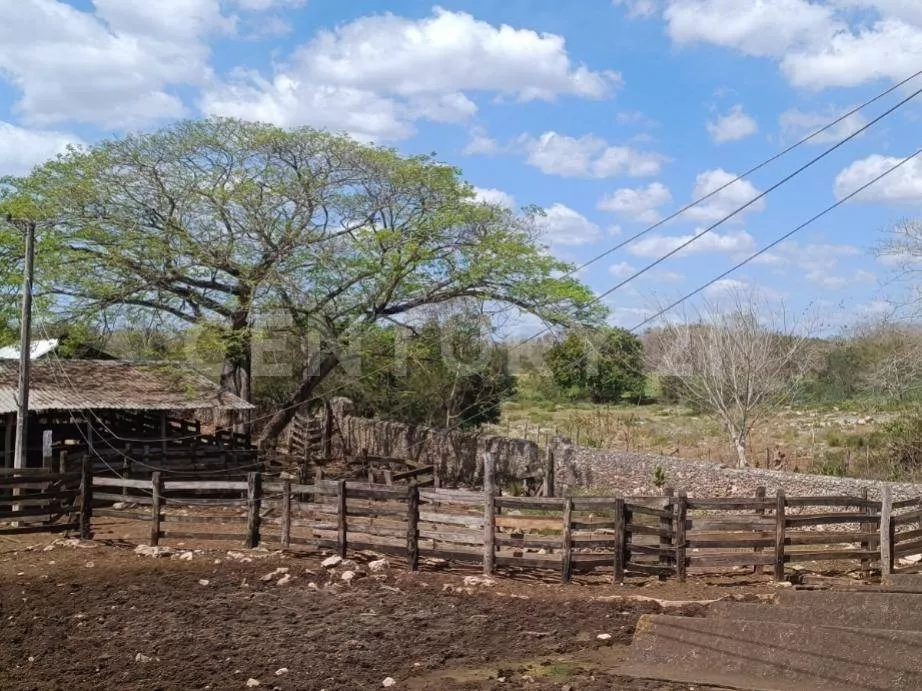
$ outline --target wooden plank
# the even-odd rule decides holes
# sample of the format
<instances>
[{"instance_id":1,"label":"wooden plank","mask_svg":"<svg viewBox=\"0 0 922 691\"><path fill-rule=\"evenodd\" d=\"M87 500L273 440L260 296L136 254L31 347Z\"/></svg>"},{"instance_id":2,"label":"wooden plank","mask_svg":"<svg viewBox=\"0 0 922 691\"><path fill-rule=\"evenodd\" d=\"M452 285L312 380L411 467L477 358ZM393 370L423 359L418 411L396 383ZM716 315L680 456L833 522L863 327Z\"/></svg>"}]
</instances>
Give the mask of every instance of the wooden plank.
<instances>
[{"instance_id":1,"label":"wooden plank","mask_svg":"<svg viewBox=\"0 0 922 691\"><path fill-rule=\"evenodd\" d=\"M152 495L151 496L151 527L149 539L150 546L157 546L159 542L161 514L162 513L161 500L163 488L163 481L160 471L155 471L151 476Z\"/></svg>"},{"instance_id":2,"label":"wooden plank","mask_svg":"<svg viewBox=\"0 0 922 691\"><path fill-rule=\"evenodd\" d=\"M692 535L687 539L687 544L689 548L702 549L722 549L745 548L757 548L774 547L775 541L775 536L744 538L738 538L734 537L726 538L711 538L699 539Z\"/></svg>"},{"instance_id":3,"label":"wooden plank","mask_svg":"<svg viewBox=\"0 0 922 691\"><path fill-rule=\"evenodd\" d=\"M665 568L657 564L640 564L635 562L631 562L625 565L626 572L631 573L637 573L649 575L664 576L670 576L674 571L670 568Z\"/></svg>"},{"instance_id":4,"label":"wooden plank","mask_svg":"<svg viewBox=\"0 0 922 691\"><path fill-rule=\"evenodd\" d=\"M916 540L896 543L894 547L894 556L897 557L922 553L922 539Z\"/></svg>"},{"instance_id":5,"label":"wooden plank","mask_svg":"<svg viewBox=\"0 0 922 691\"><path fill-rule=\"evenodd\" d=\"M123 487L147 490L151 490L151 484L150 480L134 480L128 479L93 476L93 487L114 487L123 488Z\"/></svg>"},{"instance_id":6,"label":"wooden plank","mask_svg":"<svg viewBox=\"0 0 922 691\"><path fill-rule=\"evenodd\" d=\"M452 542L470 545L483 545L483 533L439 531L427 530L419 530L419 537L422 539L434 540L444 542Z\"/></svg>"},{"instance_id":7,"label":"wooden plank","mask_svg":"<svg viewBox=\"0 0 922 691\"><path fill-rule=\"evenodd\" d=\"M496 514L496 506L494 501L496 493L494 460L491 453L483 453L484 469L484 488L482 500L484 508L483 530L484 534L483 545L483 573L488 576L493 574L495 570L495 540L496 528L498 524Z\"/></svg>"},{"instance_id":8,"label":"wooden plank","mask_svg":"<svg viewBox=\"0 0 922 691\"><path fill-rule=\"evenodd\" d=\"M658 537L666 536L669 537L675 537L676 533L671 530L666 530L657 526L639 524L631 522L626 525L627 532L631 534L642 535L646 535Z\"/></svg>"},{"instance_id":9,"label":"wooden plank","mask_svg":"<svg viewBox=\"0 0 922 691\"><path fill-rule=\"evenodd\" d=\"M565 500L562 498L524 497L496 497L496 505L498 508L521 509L550 510L563 511Z\"/></svg>"},{"instance_id":10,"label":"wooden plank","mask_svg":"<svg viewBox=\"0 0 922 691\"><path fill-rule=\"evenodd\" d=\"M894 537L895 541L895 544L899 544L903 542L916 539L922 537L922 529L916 529L914 530L904 531L895 533Z\"/></svg>"},{"instance_id":11,"label":"wooden plank","mask_svg":"<svg viewBox=\"0 0 922 691\"><path fill-rule=\"evenodd\" d=\"M919 506L922 506L922 498L918 497L914 498L892 502L892 509L895 510Z\"/></svg>"},{"instance_id":12,"label":"wooden plank","mask_svg":"<svg viewBox=\"0 0 922 691\"><path fill-rule=\"evenodd\" d=\"M629 505L630 510L635 514L653 517L656 518L671 517L671 510L668 510L653 508L631 502Z\"/></svg>"},{"instance_id":13,"label":"wooden plank","mask_svg":"<svg viewBox=\"0 0 922 691\"><path fill-rule=\"evenodd\" d=\"M15 519L23 517L36 516L47 516L51 509L53 513L62 514L70 513L73 507L63 506L56 510L51 506L46 503L41 506L24 507L14 510L0 511L0 519Z\"/></svg>"},{"instance_id":14,"label":"wooden plank","mask_svg":"<svg viewBox=\"0 0 922 691\"><path fill-rule=\"evenodd\" d=\"M573 507L573 502L571 498L567 498L564 503L562 531L563 529L562 545L561 578L564 583L570 583L572 576L572 561L573 553L572 526L571 526Z\"/></svg>"},{"instance_id":15,"label":"wooden plank","mask_svg":"<svg viewBox=\"0 0 922 691\"><path fill-rule=\"evenodd\" d=\"M860 542L865 540L877 542L878 536L876 532L845 531L841 532L833 531L809 531L798 532L786 531L785 545L795 546L800 545L827 544L837 544L855 542Z\"/></svg>"},{"instance_id":16,"label":"wooden plank","mask_svg":"<svg viewBox=\"0 0 922 691\"><path fill-rule=\"evenodd\" d=\"M527 548L536 548L557 549L561 548L563 543L561 538L556 539L530 536L524 535L512 535L498 534L495 539L496 544L500 547ZM583 544L574 537L574 544L580 546ZM614 535L610 541L613 545L614 539Z\"/></svg>"},{"instance_id":17,"label":"wooden plank","mask_svg":"<svg viewBox=\"0 0 922 691\"><path fill-rule=\"evenodd\" d=\"M429 511L420 511L420 520L426 522L468 526L472 528L477 528L482 529L483 525L483 516L463 515Z\"/></svg>"},{"instance_id":18,"label":"wooden plank","mask_svg":"<svg viewBox=\"0 0 922 691\"><path fill-rule=\"evenodd\" d=\"M78 531L80 526L79 522L71 522L71 523L44 525L29 525L14 527L10 527L0 526L0 535L10 535L40 533L53 533L73 531Z\"/></svg>"},{"instance_id":19,"label":"wooden plank","mask_svg":"<svg viewBox=\"0 0 922 691\"><path fill-rule=\"evenodd\" d=\"M741 516L735 519L728 517L716 519L698 518L692 518L690 522L686 521L685 528L700 531L715 531L762 532L774 530L776 521L769 519L757 519L751 516Z\"/></svg>"},{"instance_id":20,"label":"wooden plank","mask_svg":"<svg viewBox=\"0 0 922 691\"><path fill-rule=\"evenodd\" d=\"M282 482L281 512L280 543L283 549L287 549L290 545L291 523L291 483L288 479Z\"/></svg>"},{"instance_id":21,"label":"wooden plank","mask_svg":"<svg viewBox=\"0 0 922 691\"><path fill-rule=\"evenodd\" d=\"M213 524L244 525L249 527L250 521L248 517L242 516L225 516L203 515L184 515L163 513L160 519L162 523L180 523L203 524Z\"/></svg>"},{"instance_id":22,"label":"wooden plank","mask_svg":"<svg viewBox=\"0 0 922 691\"><path fill-rule=\"evenodd\" d=\"M779 488L776 493L775 521L776 525L774 560L774 581L781 582L784 577L785 551L785 531L786 521L785 517L786 499L783 489Z\"/></svg>"},{"instance_id":23,"label":"wooden plank","mask_svg":"<svg viewBox=\"0 0 922 691\"><path fill-rule=\"evenodd\" d=\"M868 506L872 508L879 508L880 502L871 501L858 496L806 496L802 497L792 497L786 498L788 507L827 507L831 506L852 507L861 507Z\"/></svg>"},{"instance_id":24,"label":"wooden plank","mask_svg":"<svg viewBox=\"0 0 922 691\"><path fill-rule=\"evenodd\" d=\"M862 513L843 512L841 513L834 513L786 516L786 525L794 528L798 527L822 525L830 525L848 523L863 523L867 521L867 515Z\"/></svg>"},{"instance_id":25,"label":"wooden plank","mask_svg":"<svg viewBox=\"0 0 922 691\"><path fill-rule=\"evenodd\" d=\"M893 546L894 532L894 527L892 523L892 494L889 485L884 484L882 492L882 503L880 521L880 549L881 575L882 579L886 581L892 573L894 565L894 551Z\"/></svg>"},{"instance_id":26,"label":"wooden plank","mask_svg":"<svg viewBox=\"0 0 922 691\"><path fill-rule=\"evenodd\" d=\"M575 518L572 523L573 530L600 530L604 529L613 530L615 527L615 523L614 519L602 518L585 519L579 518Z\"/></svg>"},{"instance_id":27,"label":"wooden plank","mask_svg":"<svg viewBox=\"0 0 922 691\"><path fill-rule=\"evenodd\" d=\"M727 510L752 511L761 510L774 507L774 499L766 499L758 497L754 498L740 498L732 497L730 498L695 498L689 499L689 510Z\"/></svg>"},{"instance_id":28,"label":"wooden plank","mask_svg":"<svg viewBox=\"0 0 922 691\"><path fill-rule=\"evenodd\" d=\"M407 491L405 487L391 487L375 484L346 482L346 488L347 498L394 499L405 499L407 495Z\"/></svg>"},{"instance_id":29,"label":"wooden plank","mask_svg":"<svg viewBox=\"0 0 922 691\"><path fill-rule=\"evenodd\" d=\"M93 482L92 467L87 457L84 457L81 470L80 493L81 498L79 515L80 533L80 538L88 540L92 538L91 523L93 499Z\"/></svg>"},{"instance_id":30,"label":"wooden plank","mask_svg":"<svg viewBox=\"0 0 922 691\"><path fill-rule=\"evenodd\" d=\"M64 491L46 492L34 494L0 497L0 506L13 504L17 504L22 506L39 505L51 505L58 504L64 501L71 504L79 494L79 490L62 490Z\"/></svg>"},{"instance_id":31,"label":"wooden plank","mask_svg":"<svg viewBox=\"0 0 922 691\"><path fill-rule=\"evenodd\" d=\"M14 487L23 483L70 482L77 482L80 478L80 473L70 473L64 474L42 470L38 472L27 472L23 469L19 469L16 476L8 475L0 477L0 487Z\"/></svg>"},{"instance_id":32,"label":"wooden plank","mask_svg":"<svg viewBox=\"0 0 922 691\"><path fill-rule=\"evenodd\" d=\"M826 550L804 551L787 551L784 559L788 562L814 561L833 560L857 560L874 558L878 556L878 553L874 551L866 551L858 549L853 549L849 550Z\"/></svg>"},{"instance_id":33,"label":"wooden plank","mask_svg":"<svg viewBox=\"0 0 922 691\"><path fill-rule=\"evenodd\" d=\"M478 505L483 505L483 495L464 491L459 491L440 489L427 489L420 491L421 500L432 503L444 503L457 504Z\"/></svg>"},{"instance_id":34,"label":"wooden plank","mask_svg":"<svg viewBox=\"0 0 922 691\"><path fill-rule=\"evenodd\" d=\"M667 515L661 517L659 524L661 532L659 539L660 552L659 559L661 565L668 566L670 559L674 557L671 535L667 534L672 530L672 504L674 493L673 488L665 488L664 493L664 504L663 508Z\"/></svg>"},{"instance_id":35,"label":"wooden plank","mask_svg":"<svg viewBox=\"0 0 922 691\"><path fill-rule=\"evenodd\" d=\"M131 504L136 504L149 505L153 502L150 496L127 495L111 493L94 492L94 506L97 506L104 502L109 503L114 503L119 502Z\"/></svg>"},{"instance_id":36,"label":"wooden plank","mask_svg":"<svg viewBox=\"0 0 922 691\"><path fill-rule=\"evenodd\" d=\"M419 495L419 488L414 485L410 487L408 496L407 509L407 530L406 534L407 546L407 556L408 566L411 571L419 571L419 540L420 536L419 525L419 508L420 504Z\"/></svg>"},{"instance_id":37,"label":"wooden plank","mask_svg":"<svg viewBox=\"0 0 922 691\"><path fill-rule=\"evenodd\" d=\"M771 501L766 499L766 490L765 486L758 486L755 491L756 499L762 502ZM761 574L764 572L763 565L759 564L753 565L753 574ZM765 513L765 506L758 506L755 510L757 517L762 518ZM761 545L754 545L754 551L756 554L760 554L764 551L764 547Z\"/></svg>"},{"instance_id":38,"label":"wooden plank","mask_svg":"<svg viewBox=\"0 0 922 691\"><path fill-rule=\"evenodd\" d=\"M433 474L434 470L433 466L429 465L405 471L394 473L392 473L392 481L398 481L415 478L421 475Z\"/></svg>"},{"instance_id":39,"label":"wooden plank","mask_svg":"<svg viewBox=\"0 0 922 691\"><path fill-rule=\"evenodd\" d=\"M194 481L175 480L164 482L164 492L179 491L204 491L208 490L241 491L249 491L249 479L247 482L233 481L212 481L198 480Z\"/></svg>"},{"instance_id":40,"label":"wooden plank","mask_svg":"<svg viewBox=\"0 0 922 691\"><path fill-rule=\"evenodd\" d=\"M407 509L405 505L398 509L386 507L369 507L353 506L350 501L347 506L347 516L369 517L387 516L405 518Z\"/></svg>"},{"instance_id":41,"label":"wooden plank","mask_svg":"<svg viewBox=\"0 0 922 691\"><path fill-rule=\"evenodd\" d=\"M922 509L916 509L898 514L893 514L892 518L895 525L899 526L908 524L909 523L916 523L922 516Z\"/></svg>"},{"instance_id":42,"label":"wooden plank","mask_svg":"<svg viewBox=\"0 0 922 691\"><path fill-rule=\"evenodd\" d=\"M101 508L102 509L94 509L93 517L102 517L126 520L151 521L151 514L147 513L132 512L130 511Z\"/></svg>"},{"instance_id":43,"label":"wooden plank","mask_svg":"<svg viewBox=\"0 0 922 691\"><path fill-rule=\"evenodd\" d=\"M680 582L684 582L686 578L686 572L687 560L686 556L687 542L686 531L687 509L687 494L682 490L679 494L674 506L675 514L675 560L676 576Z\"/></svg>"},{"instance_id":44,"label":"wooden plank","mask_svg":"<svg viewBox=\"0 0 922 691\"><path fill-rule=\"evenodd\" d=\"M757 554L749 552L741 552L737 553L731 553L700 555L693 554L688 557L688 564L690 567L713 566L739 566L772 565L775 558L774 554Z\"/></svg>"},{"instance_id":45,"label":"wooden plank","mask_svg":"<svg viewBox=\"0 0 922 691\"><path fill-rule=\"evenodd\" d=\"M500 554L495 557L495 562L497 566L525 568L540 570L559 570L561 561L559 555L550 555L544 558L534 555L518 557Z\"/></svg>"},{"instance_id":46,"label":"wooden plank","mask_svg":"<svg viewBox=\"0 0 922 691\"><path fill-rule=\"evenodd\" d=\"M345 558L347 551L347 482L341 479L337 484L337 520L338 550L341 557Z\"/></svg>"}]
</instances>

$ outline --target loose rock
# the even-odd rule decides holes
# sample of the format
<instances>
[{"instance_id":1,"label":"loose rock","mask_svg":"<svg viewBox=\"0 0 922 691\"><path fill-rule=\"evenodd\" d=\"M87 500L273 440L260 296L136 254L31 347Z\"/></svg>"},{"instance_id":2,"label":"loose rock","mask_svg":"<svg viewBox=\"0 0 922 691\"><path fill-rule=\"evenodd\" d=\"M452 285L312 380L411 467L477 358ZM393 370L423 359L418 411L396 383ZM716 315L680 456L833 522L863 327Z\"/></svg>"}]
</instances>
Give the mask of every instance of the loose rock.
<instances>
[{"instance_id":1,"label":"loose rock","mask_svg":"<svg viewBox=\"0 0 922 691\"><path fill-rule=\"evenodd\" d=\"M386 677L382 682L382 686L385 687L391 687L397 684L396 680L391 677Z\"/></svg>"},{"instance_id":2,"label":"loose rock","mask_svg":"<svg viewBox=\"0 0 922 691\"><path fill-rule=\"evenodd\" d=\"M321 562L321 566L327 569L331 569L336 567L343 562L343 558L337 555L333 555L325 559Z\"/></svg>"},{"instance_id":3,"label":"loose rock","mask_svg":"<svg viewBox=\"0 0 922 691\"><path fill-rule=\"evenodd\" d=\"M379 560L372 561L367 564L369 571L374 572L380 572L386 570L389 566L389 562L385 559L377 559Z\"/></svg>"}]
</instances>

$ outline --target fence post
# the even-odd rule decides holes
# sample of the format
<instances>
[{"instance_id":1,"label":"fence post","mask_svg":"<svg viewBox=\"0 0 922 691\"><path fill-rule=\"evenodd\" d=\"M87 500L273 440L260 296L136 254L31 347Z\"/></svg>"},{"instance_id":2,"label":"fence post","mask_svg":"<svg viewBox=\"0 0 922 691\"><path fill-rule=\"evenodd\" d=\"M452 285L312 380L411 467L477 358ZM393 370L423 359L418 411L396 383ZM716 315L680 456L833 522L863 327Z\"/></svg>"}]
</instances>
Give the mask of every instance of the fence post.
<instances>
[{"instance_id":1,"label":"fence post","mask_svg":"<svg viewBox=\"0 0 922 691\"><path fill-rule=\"evenodd\" d=\"M290 544L291 518L291 480L284 480L282 484L281 515L281 529L280 542L283 549L289 548Z\"/></svg>"},{"instance_id":2,"label":"fence post","mask_svg":"<svg viewBox=\"0 0 922 691\"><path fill-rule=\"evenodd\" d=\"M419 513L419 488L415 481L408 487L407 532L407 556L408 566L411 571L419 571L419 533L418 529Z\"/></svg>"},{"instance_id":3,"label":"fence post","mask_svg":"<svg viewBox=\"0 0 922 691\"><path fill-rule=\"evenodd\" d=\"M247 502L248 510L247 523L246 546L251 549L256 547L260 541L259 529L261 497L261 474L258 472L248 472L247 491Z\"/></svg>"},{"instance_id":4,"label":"fence post","mask_svg":"<svg viewBox=\"0 0 922 691\"><path fill-rule=\"evenodd\" d=\"M893 567L893 551L892 538L893 534L892 515L892 494L889 486L885 485L882 491L882 504L880 520L880 546L881 572L882 580L888 580L892 573Z\"/></svg>"},{"instance_id":5,"label":"fence post","mask_svg":"<svg viewBox=\"0 0 922 691\"><path fill-rule=\"evenodd\" d=\"M160 471L154 471L151 476L152 493L151 518L150 538L149 542L150 546L157 546L159 543L161 523L163 484L162 477Z\"/></svg>"},{"instance_id":6,"label":"fence post","mask_svg":"<svg viewBox=\"0 0 922 691\"><path fill-rule=\"evenodd\" d=\"M483 571L485 575L492 575L495 570L495 474L494 458L491 453L487 452L483 454L484 470L484 538Z\"/></svg>"},{"instance_id":7,"label":"fence post","mask_svg":"<svg viewBox=\"0 0 922 691\"><path fill-rule=\"evenodd\" d=\"M563 549L561 570L562 568L562 582L569 583L572 577L572 521L573 501L571 497L567 497L564 502L563 519L563 536L562 543Z\"/></svg>"},{"instance_id":8,"label":"fence post","mask_svg":"<svg viewBox=\"0 0 922 691\"><path fill-rule=\"evenodd\" d=\"M785 563L785 520L786 500L784 490L779 488L776 493L776 523L774 571L774 579L779 582L784 579Z\"/></svg>"},{"instance_id":9,"label":"fence post","mask_svg":"<svg viewBox=\"0 0 922 691\"><path fill-rule=\"evenodd\" d=\"M338 539L339 556L345 558L347 551L347 501L346 480L341 480L337 482L337 493L336 497L337 501Z\"/></svg>"},{"instance_id":10,"label":"fence post","mask_svg":"<svg viewBox=\"0 0 922 691\"><path fill-rule=\"evenodd\" d=\"M867 515L871 513L870 507L867 503L868 495L868 487L863 487L858 495L864 502L861 507L860 512ZM868 578L870 571L870 560L866 558L861 558L861 570L862 578ZM870 551L871 547L869 539L863 537L860 541L860 548L862 552ZM870 530L868 522L859 524L859 530L863 535Z\"/></svg>"},{"instance_id":11,"label":"fence post","mask_svg":"<svg viewBox=\"0 0 922 691\"><path fill-rule=\"evenodd\" d=\"M755 498L763 500L766 498L766 486L758 486L755 491ZM753 566L753 574L761 574L765 571L763 565L759 564ZM755 510L756 515L760 518L764 517L765 510L761 506ZM763 553L764 549L763 547L755 547L754 552L758 554ZM765 534L760 533L760 537Z\"/></svg>"},{"instance_id":12,"label":"fence post","mask_svg":"<svg viewBox=\"0 0 922 691\"><path fill-rule=\"evenodd\" d=\"M545 491L544 493L546 497L554 497L556 489L555 486L555 461L554 452L549 444L547 450L547 454L545 470Z\"/></svg>"},{"instance_id":13,"label":"fence post","mask_svg":"<svg viewBox=\"0 0 922 691\"><path fill-rule=\"evenodd\" d=\"M659 524L660 528L659 545L660 550L659 557L659 563L664 566L668 566L670 562L670 552L673 544L672 535L672 505L674 494L674 488L668 487L664 489L664 495L663 510L669 514L661 516Z\"/></svg>"},{"instance_id":14,"label":"fence post","mask_svg":"<svg viewBox=\"0 0 922 691\"><path fill-rule=\"evenodd\" d=\"M93 486L92 463L89 455L85 455L82 463L80 488L81 496L81 505L79 519L80 539L91 539L91 525L93 494Z\"/></svg>"},{"instance_id":15,"label":"fence post","mask_svg":"<svg viewBox=\"0 0 922 691\"><path fill-rule=\"evenodd\" d=\"M615 544L614 553L614 584L623 584L624 578L625 553L626 545L625 516L625 503L623 498L617 497L614 502L614 509L613 513L614 523Z\"/></svg>"},{"instance_id":16,"label":"fence post","mask_svg":"<svg viewBox=\"0 0 922 691\"><path fill-rule=\"evenodd\" d=\"M680 491L675 506L675 540L676 562L676 574L679 581L684 582L686 578L686 531L687 509L687 495L685 491Z\"/></svg>"}]
</instances>

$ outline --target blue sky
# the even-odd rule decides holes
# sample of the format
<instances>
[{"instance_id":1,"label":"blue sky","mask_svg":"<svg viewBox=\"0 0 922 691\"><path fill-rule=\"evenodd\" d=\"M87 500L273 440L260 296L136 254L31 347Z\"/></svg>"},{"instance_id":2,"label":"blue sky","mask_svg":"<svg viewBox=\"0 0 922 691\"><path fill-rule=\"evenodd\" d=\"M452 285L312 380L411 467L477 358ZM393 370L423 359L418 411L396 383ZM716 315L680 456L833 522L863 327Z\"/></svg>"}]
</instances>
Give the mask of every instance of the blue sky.
<instances>
[{"instance_id":1,"label":"blue sky","mask_svg":"<svg viewBox=\"0 0 922 691\"><path fill-rule=\"evenodd\" d=\"M68 144L212 113L347 131L360 139L392 145L407 153L432 152L462 169L484 198L506 204L545 207L544 237L556 255L580 264L763 159L922 66L922 2L907 0L588 0L566 4L553 0L394 2L311 0L20 0L0 4L0 174L23 172ZM899 290L889 283L895 261L881 261L870 254L887 226L918 213L922 199L922 161L916 161L709 292L750 285L799 309L813 305L829 327L887 312ZM917 147L922 106L914 101L680 255L610 296L614 322L630 328L652 304L689 291L836 200ZM582 278L600 293L770 185L833 142L828 138L803 148L584 271ZM845 122L834 134L845 135L910 92L904 89Z\"/></svg>"}]
</instances>

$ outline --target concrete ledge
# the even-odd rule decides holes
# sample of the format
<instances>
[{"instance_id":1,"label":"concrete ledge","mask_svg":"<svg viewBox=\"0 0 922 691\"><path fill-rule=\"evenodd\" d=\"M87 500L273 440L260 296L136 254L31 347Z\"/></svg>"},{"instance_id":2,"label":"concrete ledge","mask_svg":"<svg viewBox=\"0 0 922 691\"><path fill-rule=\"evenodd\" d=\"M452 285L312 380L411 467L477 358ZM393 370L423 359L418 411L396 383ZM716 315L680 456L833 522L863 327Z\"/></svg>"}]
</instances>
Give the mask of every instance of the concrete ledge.
<instances>
[{"instance_id":1,"label":"concrete ledge","mask_svg":"<svg viewBox=\"0 0 922 691\"><path fill-rule=\"evenodd\" d=\"M782 689L905 690L922 688L922 632L878 629L844 629L812 625L733 619L679 617L664 615L645 615L640 618L624 673L650 676L652 670L659 670L663 678L677 681L731 685L746 689Z\"/></svg>"},{"instance_id":2,"label":"concrete ledge","mask_svg":"<svg viewBox=\"0 0 922 691\"><path fill-rule=\"evenodd\" d=\"M866 593L837 593L838 598L829 598L824 602L799 602L795 600L784 604L768 604L719 602L707 607L706 616L722 618L835 627L854 627L866 629L886 629L904 631L922 631L922 613L919 609L905 606L893 598L868 597ZM890 595L905 600L907 596L890 593L881 593L876 595Z\"/></svg>"}]
</instances>

